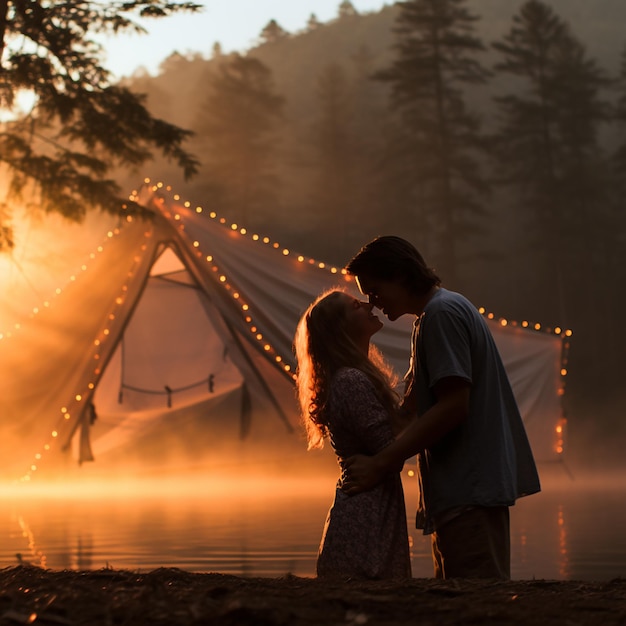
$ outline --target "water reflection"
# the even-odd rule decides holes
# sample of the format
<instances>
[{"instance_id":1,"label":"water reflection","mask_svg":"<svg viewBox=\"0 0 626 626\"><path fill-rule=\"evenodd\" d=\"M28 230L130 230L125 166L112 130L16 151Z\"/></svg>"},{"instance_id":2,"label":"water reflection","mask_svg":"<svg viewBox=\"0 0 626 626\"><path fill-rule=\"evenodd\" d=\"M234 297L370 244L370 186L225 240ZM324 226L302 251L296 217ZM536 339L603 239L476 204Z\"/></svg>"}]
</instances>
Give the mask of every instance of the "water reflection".
<instances>
[{"instance_id":1,"label":"water reflection","mask_svg":"<svg viewBox=\"0 0 626 626\"><path fill-rule=\"evenodd\" d=\"M177 567L190 571L211 571L249 576L282 576L288 572L300 576L314 576L317 546L332 492L332 481L321 480L287 488L283 484L222 486L218 491L201 486L183 491L161 489L113 494L67 490L55 495L31 494L27 497L6 493L0 521L0 567L15 565L20 561L52 569L98 569L104 567L149 570L161 567ZM568 483L545 485L543 493L520 500L511 512L512 572L514 579L532 578L606 580L626 574L626 540L622 529L626 526L625 485ZM410 528L413 576L432 577L429 539ZM416 493L413 482L405 483L409 524L413 518Z\"/></svg>"}]
</instances>

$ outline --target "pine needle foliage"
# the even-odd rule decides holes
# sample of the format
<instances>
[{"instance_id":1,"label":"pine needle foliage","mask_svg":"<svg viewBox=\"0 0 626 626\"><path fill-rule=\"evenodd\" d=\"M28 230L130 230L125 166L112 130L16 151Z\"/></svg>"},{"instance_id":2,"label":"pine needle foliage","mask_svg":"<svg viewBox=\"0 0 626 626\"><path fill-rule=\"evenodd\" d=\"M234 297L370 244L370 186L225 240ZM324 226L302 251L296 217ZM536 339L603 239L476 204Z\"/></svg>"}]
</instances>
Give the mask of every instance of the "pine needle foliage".
<instances>
[{"instance_id":1,"label":"pine needle foliage","mask_svg":"<svg viewBox=\"0 0 626 626\"><path fill-rule=\"evenodd\" d=\"M111 173L117 167L137 166L147 162L157 151L182 168L187 179L197 171L197 161L183 146L190 132L151 115L145 104L145 98L113 80L112 74L103 65L103 47L98 37L126 32L145 33L140 21L144 18L161 18L183 11L197 12L202 6L191 2L168 2L157 0L99 2L80 0L0 0L0 110L3 114L0 123L0 167L9 173L9 199L24 198L28 190L28 202L49 211L58 212L71 219L80 220L91 207L114 213L134 208L122 195ZM29 103L27 110L16 106L19 98L26 93Z\"/></svg>"}]
</instances>

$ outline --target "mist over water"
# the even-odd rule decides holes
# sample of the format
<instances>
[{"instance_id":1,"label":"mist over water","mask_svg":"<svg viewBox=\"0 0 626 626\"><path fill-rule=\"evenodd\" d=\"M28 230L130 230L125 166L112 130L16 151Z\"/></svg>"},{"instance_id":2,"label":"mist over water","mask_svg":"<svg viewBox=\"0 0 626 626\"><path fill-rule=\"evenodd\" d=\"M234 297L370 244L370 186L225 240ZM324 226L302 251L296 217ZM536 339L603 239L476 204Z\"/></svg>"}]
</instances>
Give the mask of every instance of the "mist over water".
<instances>
[{"instance_id":1,"label":"mist over water","mask_svg":"<svg viewBox=\"0 0 626 626\"><path fill-rule=\"evenodd\" d=\"M0 493L4 504L0 518L0 567L26 562L50 569L94 570L106 567L147 571L161 567L176 567L195 572L217 572L248 576L315 576L316 553L326 513L332 499L336 472L320 458L319 472L294 475L284 468L282 478L274 472L234 476L199 471L177 476L105 481L101 480L7 487ZM542 468L543 492L520 500L511 510L512 575L514 579L607 580L626 575L625 506L626 487L623 473L583 475L556 466ZM405 474L405 491L414 577L431 577L430 539L413 528L417 484Z\"/></svg>"}]
</instances>

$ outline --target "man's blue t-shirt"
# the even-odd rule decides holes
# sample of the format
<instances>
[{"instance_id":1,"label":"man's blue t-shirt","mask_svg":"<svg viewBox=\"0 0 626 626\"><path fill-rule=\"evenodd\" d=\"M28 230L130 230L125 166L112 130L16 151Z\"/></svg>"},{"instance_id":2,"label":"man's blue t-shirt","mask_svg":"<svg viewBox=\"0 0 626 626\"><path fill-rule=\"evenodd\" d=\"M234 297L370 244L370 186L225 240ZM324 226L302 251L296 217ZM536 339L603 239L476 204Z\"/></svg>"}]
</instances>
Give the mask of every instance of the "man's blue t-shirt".
<instances>
[{"instance_id":1,"label":"man's blue t-shirt","mask_svg":"<svg viewBox=\"0 0 626 626\"><path fill-rule=\"evenodd\" d=\"M462 295L440 288L427 304L423 313L416 322L411 373L417 405L418 418L436 403L433 386L444 377L460 377L471 384L468 418L434 446L418 455L420 494L417 516L417 528L423 528L425 534L433 532L442 521L471 506L512 506L518 497L538 492L540 485L536 467L518 407L498 350L485 321L473 305Z\"/></svg>"}]
</instances>

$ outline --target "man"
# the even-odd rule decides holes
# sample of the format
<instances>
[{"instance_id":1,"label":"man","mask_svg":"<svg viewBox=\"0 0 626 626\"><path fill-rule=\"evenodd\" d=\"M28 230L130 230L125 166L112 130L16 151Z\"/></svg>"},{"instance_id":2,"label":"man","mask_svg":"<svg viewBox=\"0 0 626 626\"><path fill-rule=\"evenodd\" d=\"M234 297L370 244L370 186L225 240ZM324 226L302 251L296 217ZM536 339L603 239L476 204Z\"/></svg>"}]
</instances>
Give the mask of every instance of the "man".
<instances>
[{"instance_id":1,"label":"man","mask_svg":"<svg viewBox=\"0 0 626 626\"><path fill-rule=\"evenodd\" d=\"M350 494L369 489L400 462L417 454L420 490L416 526L431 535L435 577L510 578L510 558L509 509L519 497L540 491L539 478L517 404L493 338L483 318L465 297L441 287L441 281L412 244L399 237L384 235L366 244L345 268L354 276L362 293L392 321L405 314L415 315L411 361L402 409L410 418L407 426L396 440L373 457L355 456L345 461L345 491Z\"/></svg>"}]
</instances>

